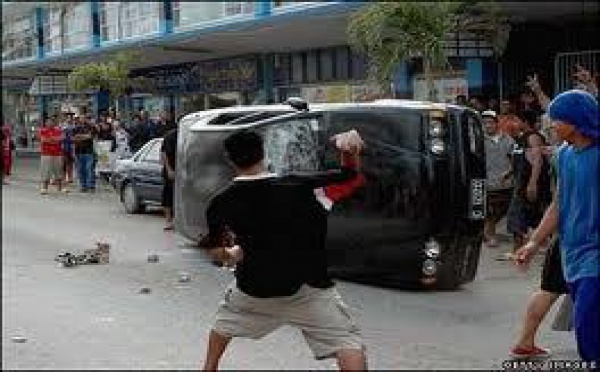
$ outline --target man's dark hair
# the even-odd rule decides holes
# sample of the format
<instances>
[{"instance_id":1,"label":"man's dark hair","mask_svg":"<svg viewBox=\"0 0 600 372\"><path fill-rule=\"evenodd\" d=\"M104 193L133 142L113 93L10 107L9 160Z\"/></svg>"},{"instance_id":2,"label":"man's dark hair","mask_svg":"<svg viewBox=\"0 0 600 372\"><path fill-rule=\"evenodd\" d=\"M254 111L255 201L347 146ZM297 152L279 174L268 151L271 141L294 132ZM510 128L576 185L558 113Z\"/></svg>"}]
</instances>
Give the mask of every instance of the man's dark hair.
<instances>
[{"instance_id":1,"label":"man's dark hair","mask_svg":"<svg viewBox=\"0 0 600 372\"><path fill-rule=\"evenodd\" d=\"M224 146L228 157L236 167L243 169L255 165L264 158L263 138L256 132L248 130L242 130L231 135L224 140Z\"/></svg>"}]
</instances>

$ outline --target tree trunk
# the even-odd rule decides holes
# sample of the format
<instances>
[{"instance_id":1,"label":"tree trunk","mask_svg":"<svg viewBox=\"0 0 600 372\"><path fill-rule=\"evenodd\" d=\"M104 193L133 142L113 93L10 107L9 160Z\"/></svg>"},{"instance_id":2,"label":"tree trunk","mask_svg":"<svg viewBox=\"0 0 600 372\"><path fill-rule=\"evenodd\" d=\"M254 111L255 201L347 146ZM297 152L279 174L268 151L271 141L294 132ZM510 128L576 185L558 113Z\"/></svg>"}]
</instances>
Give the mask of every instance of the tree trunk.
<instances>
[{"instance_id":1,"label":"tree trunk","mask_svg":"<svg viewBox=\"0 0 600 372\"><path fill-rule=\"evenodd\" d=\"M431 62L427 57L423 58L423 62L424 76L426 81L428 94L428 99L433 102L437 101L436 100L434 78L433 80Z\"/></svg>"}]
</instances>

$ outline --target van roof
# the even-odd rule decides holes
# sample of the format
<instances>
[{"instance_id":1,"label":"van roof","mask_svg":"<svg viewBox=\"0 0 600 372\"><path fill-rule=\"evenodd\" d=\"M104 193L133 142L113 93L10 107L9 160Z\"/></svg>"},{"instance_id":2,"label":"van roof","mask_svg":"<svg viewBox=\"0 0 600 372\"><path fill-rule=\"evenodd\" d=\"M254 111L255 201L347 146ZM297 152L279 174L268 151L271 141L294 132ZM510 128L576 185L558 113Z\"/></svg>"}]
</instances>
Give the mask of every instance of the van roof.
<instances>
[{"instance_id":1,"label":"van roof","mask_svg":"<svg viewBox=\"0 0 600 372\"><path fill-rule=\"evenodd\" d=\"M358 108L371 108L382 107L424 110L446 110L450 108L460 109L462 107L457 105L444 103L435 103L423 101L400 99L382 99L369 102L320 103L309 105L309 111L314 112ZM285 104L275 104L273 105L238 106L200 111L195 113L189 114L182 118L182 121L190 119L195 121L191 126L191 130L197 130L206 126L211 120L219 115L225 114L263 111L264 112L290 112L292 106ZM208 120L200 120L208 117L212 118Z\"/></svg>"},{"instance_id":2,"label":"van roof","mask_svg":"<svg viewBox=\"0 0 600 372\"><path fill-rule=\"evenodd\" d=\"M277 104L273 105L266 105L244 106L234 106L223 108L212 109L200 111L188 114L184 116L181 120L186 120L194 118L199 118L205 116L209 116L230 113L242 112L263 111L288 111L292 108L288 105L284 104Z\"/></svg>"}]
</instances>

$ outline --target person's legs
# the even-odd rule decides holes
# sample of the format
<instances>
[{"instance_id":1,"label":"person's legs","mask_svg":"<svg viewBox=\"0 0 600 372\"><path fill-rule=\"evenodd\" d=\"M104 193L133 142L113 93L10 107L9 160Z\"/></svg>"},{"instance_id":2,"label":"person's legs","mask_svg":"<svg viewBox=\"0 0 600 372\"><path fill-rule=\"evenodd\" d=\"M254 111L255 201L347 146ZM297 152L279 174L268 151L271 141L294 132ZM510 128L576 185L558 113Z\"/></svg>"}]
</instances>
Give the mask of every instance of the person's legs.
<instances>
[{"instance_id":1,"label":"person's legs","mask_svg":"<svg viewBox=\"0 0 600 372\"><path fill-rule=\"evenodd\" d=\"M93 190L95 187L95 181L93 165L94 160L94 156L90 154L87 154L83 156L85 160L84 162L85 166L84 170L85 176L85 186L87 190Z\"/></svg>"},{"instance_id":2,"label":"person's legs","mask_svg":"<svg viewBox=\"0 0 600 372\"><path fill-rule=\"evenodd\" d=\"M52 171L56 186L57 186L58 191L62 191L63 169L63 157L61 156L53 156L52 159Z\"/></svg>"},{"instance_id":3,"label":"person's legs","mask_svg":"<svg viewBox=\"0 0 600 372\"><path fill-rule=\"evenodd\" d=\"M600 363L600 313L599 309L600 299L600 277L586 277L569 284L570 286L574 304L573 314L574 318L574 325L578 348L580 356L584 361Z\"/></svg>"},{"instance_id":4,"label":"person's legs","mask_svg":"<svg viewBox=\"0 0 600 372\"><path fill-rule=\"evenodd\" d=\"M77 154L76 157L75 163L76 169L81 191L85 191L86 189L86 183L85 162L85 155L83 154Z\"/></svg>"},{"instance_id":5,"label":"person's legs","mask_svg":"<svg viewBox=\"0 0 600 372\"><path fill-rule=\"evenodd\" d=\"M541 323L553 305L560 296L561 294L549 292L542 290L537 290L532 296L528 304L519 338L515 348L532 349L535 347L535 337Z\"/></svg>"},{"instance_id":6,"label":"person's legs","mask_svg":"<svg viewBox=\"0 0 600 372\"><path fill-rule=\"evenodd\" d=\"M95 153L89 156L91 157L90 164L90 169L88 173L89 175L89 182L88 187L89 185L90 190L94 191L96 186L96 174L97 156Z\"/></svg>"},{"instance_id":7,"label":"person's legs","mask_svg":"<svg viewBox=\"0 0 600 372\"><path fill-rule=\"evenodd\" d=\"M174 228L173 221L173 191L174 193L173 185L173 181L163 177L164 184L163 189L162 202L166 224L165 225L164 230L171 230Z\"/></svg>"},{"instance_id":8,"label":"person's legs","mask_svg":"<svg viewBox=\"0 0 600 372\"><path fill-rule=\"evenodd\" d=\"M40 159L40 168L41 188L41 192L42 194L46 194L48 192L48 188L50 180L50 170L49 157L44 155L42 155Z\"/></svg>"},{"instance_id":9,"label":"person's legs","mask_svg":"<svg viewBox=\"0 0 600 372\"><path fill-rule=\"evenodd\" d=\"M232 338L232 337L222 335L218 333L213 330L210 331L209 338L206 356L203 368L204 371L214 371L218 370L219 362L223 354L226 349Z\"/></svg>"},{"instance_id":10,"label":"person's legs","mask_svg":"<svg viewBox=\"0 0 600 372\"><path fill-rule=\"evenodd\" d=\"M204 366L204 370L216 370L221 357L232 338L239 337L259 339L272 332L282 325L281 318L278 314L281 308L281 301L289 301L288 298L280 298L272 299L258 298L247 295L237 288L235 284L231 284L227 290L216 314L216 320L211 330Z\"/></svg>"},{"instance_id":11,"label":"person's legs","mask_svg":"<svg viewBox=\"0 0 600 372\"><path fill-rule=\"evenodd\" d=\"M300 329L316 359L323 359L332 357L336 358L340 370L353 370L358 371L366 369L366 357L360 331L353 319L348 308L335 288L322 289L303 285L299 291L294 295L294 300L290 302L285 313L287 323Z\"/></svg>"}]
</instances>

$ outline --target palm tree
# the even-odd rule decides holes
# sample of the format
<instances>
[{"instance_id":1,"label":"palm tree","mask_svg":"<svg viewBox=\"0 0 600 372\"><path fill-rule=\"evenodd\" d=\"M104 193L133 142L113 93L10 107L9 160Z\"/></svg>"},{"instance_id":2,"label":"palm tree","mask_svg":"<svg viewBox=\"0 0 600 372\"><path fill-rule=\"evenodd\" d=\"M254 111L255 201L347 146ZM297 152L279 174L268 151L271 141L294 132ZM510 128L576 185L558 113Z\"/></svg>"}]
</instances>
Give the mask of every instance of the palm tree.
<instances>
[{"instance_id":1,"label":"palm tree","mask_svg":"<svg viewBox=\"0 0 600 372\"><path fill-rule=\"evenodd\" d=\"M128 88L133 84L133 80L129 77L133 61L138 57L137 53L131 52L120 52L112 56L108 57L106 62L100 62L96 63L92 62L80 65L74 68L68 76L69 86L76 91L108 91L111 99L116 100L126 94Z\"/></svg>"},{"instance_id":2,"label":"palm tree","mask_svg":"<svg viewBox=\"0 0 600 372\"><path fill-rule=\"evenodd\" d=\"M495 55L502 55L508 38L509 28L507 18L503 16L488 2L482 4L472 1L460 2L376 2L368 5L352 16L349 23L348 32L350 45L356 50L367 57L369 62L369 77L380 85L385 90L389 90L391 77L399 62L414 59L421 59L423 66L423 71L427 85L430 99L433 100L434 86L433 72L437 69L442 70L448 67L446 42L452 33L465 32L475 33L492 43Z\"/></svg>"}]
</instances>

